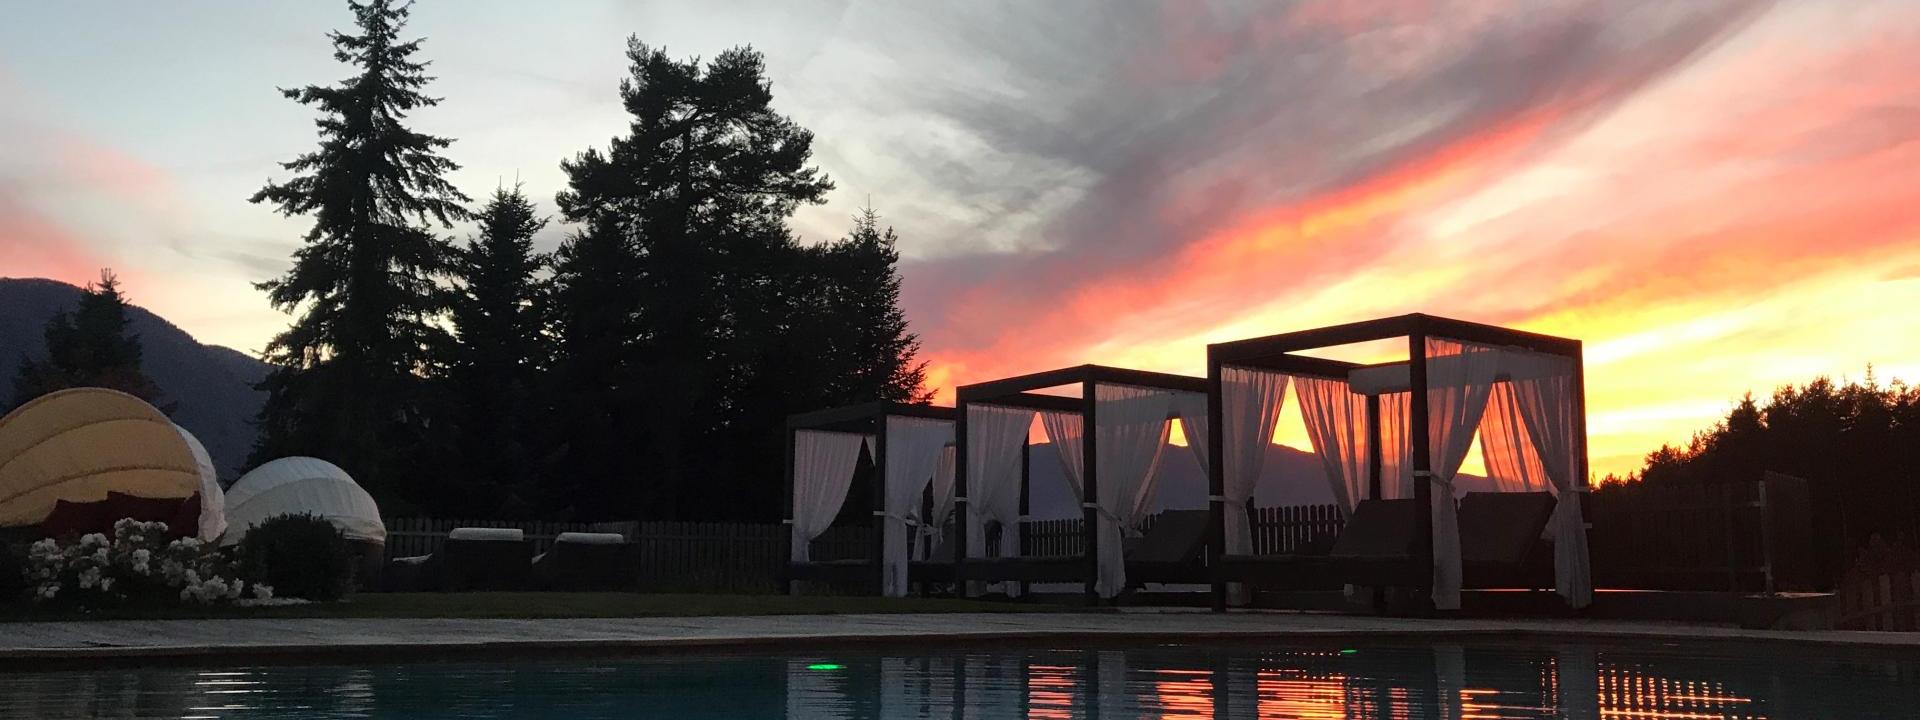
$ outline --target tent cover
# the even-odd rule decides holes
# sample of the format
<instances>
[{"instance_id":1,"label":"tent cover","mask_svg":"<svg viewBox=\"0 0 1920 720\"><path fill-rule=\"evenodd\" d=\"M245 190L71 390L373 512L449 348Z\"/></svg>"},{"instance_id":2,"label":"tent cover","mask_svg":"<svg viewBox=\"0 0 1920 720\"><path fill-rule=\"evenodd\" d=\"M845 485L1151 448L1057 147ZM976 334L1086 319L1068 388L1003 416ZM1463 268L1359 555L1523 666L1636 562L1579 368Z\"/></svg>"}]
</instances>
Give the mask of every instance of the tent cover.
<instances>
[{"instance_id":1,"label":"tent cover","mask_svg":"<svg viewBox=\"0 0 1920 720\"><path fill-rule=\"evenodd\" d=\"M221 543L227 545L237 544L251 528L277 516L306 513L326 519L340 529L347 540L384 543L386 533L377 504L346 472L326 461L309 457L286 457L266 463L243 475L225 494L226 519L230 527Z\"/></svg>"},{"instance_id":2,"label":"tent cover","mask_svg":"<svg viewBox=\"0 0 1920 720\"><path fill-rule=\"evenodd\" d=\"M60 499L76 503L104 501L109 491L144 499L186 499L201 490L202 476L190 445L163 412L131 395L101 388L78 388L54 392L29 402L0 419L0 527L32 526L46 519Z\"/></svg>"}]
</instances>

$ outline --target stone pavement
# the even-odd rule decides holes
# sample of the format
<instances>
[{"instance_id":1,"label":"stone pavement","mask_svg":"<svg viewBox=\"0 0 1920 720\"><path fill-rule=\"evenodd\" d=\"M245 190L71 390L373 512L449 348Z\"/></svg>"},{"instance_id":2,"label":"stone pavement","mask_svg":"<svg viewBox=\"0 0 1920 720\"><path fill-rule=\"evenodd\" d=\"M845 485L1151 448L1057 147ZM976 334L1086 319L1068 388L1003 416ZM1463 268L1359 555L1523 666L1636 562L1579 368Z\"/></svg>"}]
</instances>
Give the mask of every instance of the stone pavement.
<instances>
[{"instance_id":1,"label":"stone pavement","mask_svg":"<svg viewBox=\"0 0 1920 720\"><path fill-rule=\"evenodd\" d=\"M1266 612L1125 611L1092 613L863 615L599 619L249 619L0 623L0 663L29 667L42 660L71 665L95 661L150 662L185 660L380 658L427 655L453 656L556 652L656 652L819 647L823 644L908 644L951 642L1035 641L1088 642L1197 642L1323 639L1512 638L1623 639L1682 641L1690 638L1859 645L1920 650L1920 634L1819 631L1746 630L1724 626L1567 619L1550 620L1428 619Z\"/></svg>"}]
</instances>

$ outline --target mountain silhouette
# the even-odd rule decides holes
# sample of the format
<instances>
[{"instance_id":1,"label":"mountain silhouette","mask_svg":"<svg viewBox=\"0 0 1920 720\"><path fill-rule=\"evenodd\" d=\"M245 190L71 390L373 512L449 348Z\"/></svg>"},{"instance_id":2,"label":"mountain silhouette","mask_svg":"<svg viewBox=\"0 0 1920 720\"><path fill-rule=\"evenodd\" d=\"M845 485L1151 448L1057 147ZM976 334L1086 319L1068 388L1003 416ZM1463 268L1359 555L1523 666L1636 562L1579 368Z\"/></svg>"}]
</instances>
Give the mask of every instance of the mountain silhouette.
<instances>
[{"instance_id":1,"label":"mountain silhouette","mask_svg":"<svg viewBox=\"0 0 1920 720\"><path fill-rule=\"evenodd\" d=\"M165 394L165 401L177 404L171 419L201 440L216 463L225 482L236 480L258 433L253 423L265 395L252 387L265 377L269 366L250 356L228 348L200 343L183 330L138 305L128 305L129 330L139 336L143 351L143 368ZM55 280L32 278L0 278L0 391L10 403L13 381L23 356L38 359L46 357L43 334L46 322L58 312L73 310L84 290Z\"/></svg>"}]
</instances>

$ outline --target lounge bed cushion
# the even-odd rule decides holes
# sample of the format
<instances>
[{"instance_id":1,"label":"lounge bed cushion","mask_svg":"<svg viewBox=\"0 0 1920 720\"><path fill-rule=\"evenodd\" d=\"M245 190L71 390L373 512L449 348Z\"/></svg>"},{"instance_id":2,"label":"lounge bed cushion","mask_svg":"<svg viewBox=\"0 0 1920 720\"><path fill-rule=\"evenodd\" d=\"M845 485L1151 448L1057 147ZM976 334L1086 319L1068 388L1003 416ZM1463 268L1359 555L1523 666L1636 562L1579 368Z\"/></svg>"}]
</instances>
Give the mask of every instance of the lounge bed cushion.
<instances>
[{"instance_id":1,"label":"lounge bed cushion","mask_svg":"<svg viewBox=\"0 0 1920 720\"><path fill-rule=\"evenodd\" d=\"M505 541L516 542L524 540L524 531L518 528L484 528L465 527L452 529L447 538L451 540L472 541Z\"/></svg>"},{"instance_id":2,"label":"lounge bed cushion","mask_svg":"<svg viewBox=\"0 0 1920 720\"><path fill-rule=\"evenodd\" d=\"M1409 557L1413 552L1418 538L1420 508L1416 499L1370 500L1360 501L1328 553L1330 557L1341 559L1384 559Z\"/></svg>"},{"instance_id":3,"label":"lounge bed cushion","mask_svg":"<svg viewBox=\"0 0 1920 720\"><path fill-rule=\"evenodd\" d=\"M563 532L556 536L555 542L560 543L590 545L618 545L626 542L626 537L618 533L568 532Z\"/></svg>"},{"instance_id":4,"label":"lounge bed cushion","mask_svg":"<svg viewBox=\"0 0 1920 720\"><path fill-rule=\"evenodd\" d=\"M1534 550L1552 514L1557 501L1551 494L1543 492L1500 493L1494 492L1474 492L1466 495L1461 501L1458 515L1463 563L1472 564L1515 566L1522 564Z\"/></svg>"}]
</instances>

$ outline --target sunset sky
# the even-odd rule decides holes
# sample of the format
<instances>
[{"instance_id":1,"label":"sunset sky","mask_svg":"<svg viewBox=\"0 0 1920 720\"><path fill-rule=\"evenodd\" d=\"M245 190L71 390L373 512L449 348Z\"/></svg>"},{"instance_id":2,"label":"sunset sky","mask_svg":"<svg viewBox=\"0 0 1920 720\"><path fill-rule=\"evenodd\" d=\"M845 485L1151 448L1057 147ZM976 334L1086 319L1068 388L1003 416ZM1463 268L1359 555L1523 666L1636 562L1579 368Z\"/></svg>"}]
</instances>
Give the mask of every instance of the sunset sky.
<instances>
[{"instance_id":1,"label":"sunset sky","mask_svg":"<svg viewBox=\"0 0 1920 720\"><path fill-rule=\"evenodd\" d=\"M445 104L415 115L415 128L454 137L455 182L476 198L517 177L548 212L564 180L557 163L624 130L616 92L627 34L690 56L749 42L766 53L778 108L816 133L816 160L839 187L793 223L808 242L842 235L854 210L870 201L900 233L907 310L944 397L954 383L1086 362L1201 373L1206 343L1418 310L1584 339L1595 471L1632 471L1646 452L1712 423L1738 396L1819 375L1920 378L1920 2L1885 2L1267 2L545 3L424 1L413 16ZM206 341L254 351L287 323L250 284L283 272L308 220L281 218L245 199L314 141L309 110L280 98L274 88L340 79L324 33L350 22L343 3L9 3L0 31L0 276L87 280L103 265L119 271L134 299ZM553 226L541 238L551 248L568 228Z\"/></svg>"}]
</instances>

